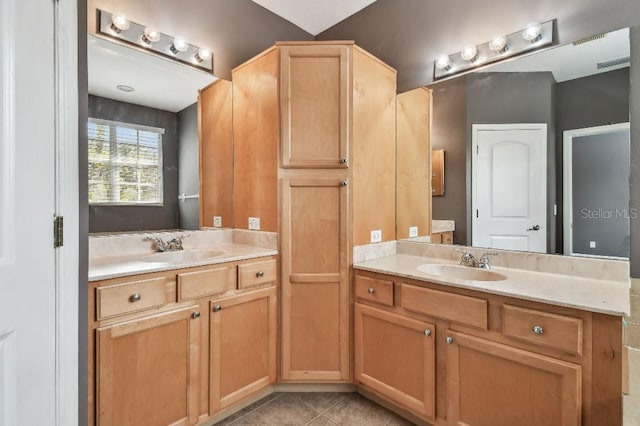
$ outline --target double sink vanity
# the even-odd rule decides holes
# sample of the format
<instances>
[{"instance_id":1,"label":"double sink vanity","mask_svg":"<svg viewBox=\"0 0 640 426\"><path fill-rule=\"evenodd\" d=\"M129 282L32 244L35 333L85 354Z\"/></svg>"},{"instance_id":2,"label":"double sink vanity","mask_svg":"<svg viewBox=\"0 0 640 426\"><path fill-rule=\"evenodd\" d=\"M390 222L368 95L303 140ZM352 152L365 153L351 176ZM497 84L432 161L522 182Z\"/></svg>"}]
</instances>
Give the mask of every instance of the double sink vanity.
<instances>
[{"instance_id":1,"label":"double sink vanity","mask_svg":"<svg viewBox=\"0 0 640 426\"><path fill-rule=\"evenodd\" d=\"M352 272L351 327L352 378L343 385L354 384L359 392L419 424L451 424L586 425L621 424L621 317L629 312L628 266L624 263L502 251L491 257L489 269L460 265L460 258L468 252L479 259L484 251L471 248L460 254L451 246L399 241L358 248ZM91 237L89 325L91 383L90 407L95 407L97 424L211 424L275 389L279 380L279 272L276 234L236 230L201 230L183 239L184 250L153 253L154 245L143 234ZM160 233L151 236L169 239L182 234ZM318 390L327 390L317 381Z\"/></svg>"}]
</instances>

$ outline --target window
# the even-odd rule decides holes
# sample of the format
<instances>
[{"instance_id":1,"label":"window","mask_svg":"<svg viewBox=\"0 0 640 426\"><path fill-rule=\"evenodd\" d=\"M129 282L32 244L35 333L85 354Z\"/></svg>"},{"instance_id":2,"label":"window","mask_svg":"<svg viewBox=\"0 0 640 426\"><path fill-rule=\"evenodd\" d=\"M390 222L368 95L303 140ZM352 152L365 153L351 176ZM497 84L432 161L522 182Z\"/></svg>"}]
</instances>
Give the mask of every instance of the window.
<instances>
[{"instance_id":1,"label":"window","mask_svg":"<svg viewBox=\"0 0 640 426\"><path fill-rule=\"evenodd\" d=\"M131 205L163 205L163 182L162 137L164 129L90 118L88 124L89 204Z\"/></svg>"}]
</instances>

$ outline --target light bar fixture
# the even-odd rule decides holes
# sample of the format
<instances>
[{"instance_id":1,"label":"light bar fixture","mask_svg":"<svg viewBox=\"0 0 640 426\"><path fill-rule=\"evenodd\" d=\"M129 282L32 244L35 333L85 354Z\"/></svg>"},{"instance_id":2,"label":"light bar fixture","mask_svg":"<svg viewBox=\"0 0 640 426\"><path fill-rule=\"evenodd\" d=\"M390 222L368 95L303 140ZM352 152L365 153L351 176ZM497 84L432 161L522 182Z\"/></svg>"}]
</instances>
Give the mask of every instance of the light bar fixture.
<instances>
[{"instance_id":1,"label":"light bar fixture","mask_svg":"<svg viewBox=\"0 0 640 426\"><path fill-rule=\"evenodd\" d=\"M202 70L213 73L213 55L210 49L206 47L196 46L187 42L184 38L171 36L160 32L153 28L131 21L124 15L120 13L112 13L98 9L98 32L102 35L137 47L154 54L169 58Z\"/></svg>"},{"instance_id":2,"label":"light bar fixture","mask_svg":"<svg viewBox=\"0 0 640 426\"><path fill-rule=\"evenodd\" d=\"M553 40L554 20L538 24L529 24L523 30L504 36L499 36L488 42L478 45L468 45L462 51L449 55L441 55L434 62L434 81L446 78L466 72L484 65L533 51L552 44Z\"/></svg>"}]
</instances>

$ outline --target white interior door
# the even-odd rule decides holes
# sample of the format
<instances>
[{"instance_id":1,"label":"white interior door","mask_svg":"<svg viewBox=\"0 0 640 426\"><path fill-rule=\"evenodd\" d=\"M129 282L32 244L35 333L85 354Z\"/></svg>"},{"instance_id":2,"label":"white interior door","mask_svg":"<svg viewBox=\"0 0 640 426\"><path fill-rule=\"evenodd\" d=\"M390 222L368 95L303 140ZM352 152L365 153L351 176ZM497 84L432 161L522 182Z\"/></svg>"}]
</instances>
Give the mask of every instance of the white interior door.
<instances>
[{"instance_id":1,"label":"white interior door","mask_svg":"<svg viewBox=\"0 0 640 426\"><path fill-rule=\"evenodd\" d=\"M60 119L55 87L59 75L54 64L54 47L55 2L36 0L1 0L0 5L0 328L0 426L60 424L64 410L70 411L74 403L77 411L77 400L69 402L66 394L58 392L56 376L63 370L57 367L61 352L59 331L64 325L72 334L76 329L73 321L62 324L56 310L58 296L56 274L63 274L57 267L52 228L60 177L55 175L57 137L63 129ZM68 34L75 34L76 21L69 19L72 26ZM74 173L77 184L77 168L68 165L70 173ZM77 268L74 282L66 282L77 289ZM77 148L77 139L64 142ZM77 376L71 371L67 380L77 380ZM77 98L68 101L77 106ZM77 122L77 116L70 126Z\"/></svg>"},{"instance_id":2,"label":"white interior door","mask_svg":"<svg viewBox=\"0 0 640 426\"><path fill-rule=\"evenodd\" d=\"M473 151L472 172L472 246L546 253L547 222L546 217L546 152L547 124L497 124L495 125L472 125L472 147Z\"/></svg>"}]
</instances>

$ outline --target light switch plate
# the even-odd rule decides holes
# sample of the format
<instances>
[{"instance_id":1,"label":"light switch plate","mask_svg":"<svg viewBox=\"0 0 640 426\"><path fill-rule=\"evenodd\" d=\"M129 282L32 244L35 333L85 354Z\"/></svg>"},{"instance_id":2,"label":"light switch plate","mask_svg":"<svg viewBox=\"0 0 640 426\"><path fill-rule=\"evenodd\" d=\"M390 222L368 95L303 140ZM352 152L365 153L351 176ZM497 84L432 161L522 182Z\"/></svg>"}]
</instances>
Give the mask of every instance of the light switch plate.
<instances>
[{"instance_id":1,"label":"light switch plate","mask_svg":"<svg viewBox=\"0 0 640 426\"><path fill-rule=\"evenodd\" d=\"M418 231L418 226L413 226L409 227L409 237L411 238L418 237L419 229Z\"/></svg>"},{"instance_id":2,"label":"light switch plate","mask_svg":"<svg viewBox=\"0 0 640 426\"><path fill-rule=\"evenodd\" d=\"M216 227L222 227L222 217L220 216L214 216L213 219L213 226Z\"/></svg>"},{"instance_id":3,"label":"light switch plate","mask_svg":"<svg viewBox=\"0 0 640 426\"><path fill-rule=\"evenodd\" d=\"M590 241L589 245L591 249L592 248L596 248L596 241Z\"/></svg>"},{"instance_id":4,"label":"light switch plate","mask_svg":"<svg viewBox=\"0 0 640 426\"><path fill-rule=\"evenodd\" d=\"M251 230L260 230L260 218L253 217L249 217L248 220L248 229Z\"/></svg>"},{"instance_id":5,"label":"light switch plate","mask_svg":"<svg viewBox=\"0 0 640 426\"><path fill-rule=\"evenodd\" d=\"M382 241L382 231L380 230L372 230L371 233L371 240L370 238L371 243L378 243Z\"/></svg>"}]
</instances>

